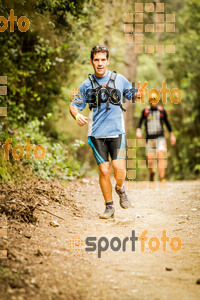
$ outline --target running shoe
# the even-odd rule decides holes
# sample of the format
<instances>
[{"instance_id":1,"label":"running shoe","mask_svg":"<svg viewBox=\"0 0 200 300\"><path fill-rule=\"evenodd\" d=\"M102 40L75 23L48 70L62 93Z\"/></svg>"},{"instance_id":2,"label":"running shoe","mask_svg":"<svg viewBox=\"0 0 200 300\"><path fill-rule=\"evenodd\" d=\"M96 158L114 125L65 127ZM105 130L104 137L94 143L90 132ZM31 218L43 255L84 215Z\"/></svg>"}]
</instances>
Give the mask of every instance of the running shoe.
<instances>
[{"instance_id":1,"label":"running shoe","mask_svg":"<svg viewBox=\"0 0 200 300\"><path fill-rule=\"evenodd\" d=\"M128 197L125 190L125 187L124 187L119 190L118 191L115 185L115 190L118 195L119 195L120 201L120 206L125 209L129 208L130 206L131 208L131 204L129 200L128 201Z\"/></svg>"},{"instance_id":2,"label":"running shoe","mask_svg":"<svg viewBox=\"0 0 200 300\"><path fill-rule=\"evenodd\" d=\"M163 179L160 179L161 183L166 183L166 179L165 178L161 178Z\"/></svg>"},{"instance_id":3,"label":"running shoe","mask_svg":"<svg viewBox=\"0 0 200 300\"><path fill-rule=\"evenodd\" d=\"M100 219L109 219L114 217L115 210L114 206L106 206L104 213L100 216Z\"/></svg>"}]
</instances>

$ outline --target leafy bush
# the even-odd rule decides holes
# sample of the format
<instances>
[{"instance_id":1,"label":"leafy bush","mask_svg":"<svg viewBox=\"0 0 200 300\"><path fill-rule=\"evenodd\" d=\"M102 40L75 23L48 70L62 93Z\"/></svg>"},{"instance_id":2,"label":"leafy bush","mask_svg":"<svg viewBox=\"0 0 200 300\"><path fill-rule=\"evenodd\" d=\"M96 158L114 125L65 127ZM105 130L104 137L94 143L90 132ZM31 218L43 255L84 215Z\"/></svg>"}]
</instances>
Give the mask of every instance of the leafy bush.
<instances>
[{"instance_id":1,"label":"leafy bush","mask_svg":"<svg viewBox=\"0 0 200 300\"><path fill-rule=\"evenodd\" d=\"M2 132L0 138L4 143L8 138L12 137L12 143L11 141L12 148L17 145L21 145L24 149L24 147L28 138L30 139L30 144L33 145L33 149L30 150L30 160L27 160L25 148L24 150L24 154L22 158L23 163L29 165L35 171L36 175L44 179L56 179L54 178L65 180L73 179L74 176L80 176L82 175L80 163L78 162L76 153L78 148L83 146L84 142L80 140L76 140L70 147L63 143L54 142L50 137L45 136L41 129L44 124L45 120L49 118L51 115L50 113L46 118L45 116L41 122L36 117L34 120L27 123L26 127L22 128L15 129L11 136L7 130ZM45 149L46 154L43 159L39 160L34 155L34 150L37 145L42 145ZM10 158L11 156L11 149L10 151ZM7 178L4 176L6 181Z\"/></svg>"}]
</instances>

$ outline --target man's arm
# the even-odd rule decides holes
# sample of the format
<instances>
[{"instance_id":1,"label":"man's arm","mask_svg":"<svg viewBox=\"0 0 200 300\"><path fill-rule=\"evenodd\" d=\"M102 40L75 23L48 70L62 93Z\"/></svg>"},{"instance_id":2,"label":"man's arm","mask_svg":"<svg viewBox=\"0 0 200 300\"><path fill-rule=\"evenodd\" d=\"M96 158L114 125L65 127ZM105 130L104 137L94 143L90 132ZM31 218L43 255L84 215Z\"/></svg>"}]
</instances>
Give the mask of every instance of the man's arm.
<instances>
[{"instance_id":1,"label":"man's arm","mask_svg":"<svg viewBox=\"0 0 200 300\"><path fill-rule=\"evenodd\" d=\"M140 88L140 82L138 82L138 87L136 90L131 84L124 76L124 87L123 96L128 100L134 100L134 102L138 102L145 103L141 101L143 100L144 102L144 96L147 91L146 87L148 83L146 80ZM136 91L137 89L137 93Z\"/></svg>"},{"instance_id":2,"label":"man's arm","mask_svg":"<svg viewBox=\"0 0 200 300\"><path fill-rule=\"evenodd\" d=\"M88 123L88 118L79 113L79 109L81 111L85 108L86 104L86 100L85 95L86 85L84 81L79 88L72 102L69 107L70 112L73 117L77 122L79 126L82 126Z\"/></svg>"},{"instance_id":3,"label":"man's arm","mask_svg":"<svg viewBox=\"0 0 200 300\"><path fill-rule=\"evenodd\" d=\"M77 122L79 126L82 126L88 123L88 117L86 117L79 113L79 111L77 107L71 104L70 104L69 108L70 112L73 117Z\"/></svg>"},{"instance_id":4,"label":"man's arm","mask_svg":"<svg viewBox=\"0 0 200 300\"><path fill-rule=\"evenodd\" d=\"M168 119L166 111L164 109L164 115L163 119L166 125L168 130L170 133L170 139L171 145L175 145L176 143L176 139L174 133L173 133L171 125Z\"/></svg>"},{"instance_id":5,"label":"man's arm","mask_svg":"<svg viewBox=\"0 0 200 300\"><path fill-rule=\"evenodd\" d=\"M144 119L144 111L143 109L141 116L137 125L136 133L136 137L138 138L142 138L142 134L141 129L142 123Z\"/></svg>"}]
</instances>

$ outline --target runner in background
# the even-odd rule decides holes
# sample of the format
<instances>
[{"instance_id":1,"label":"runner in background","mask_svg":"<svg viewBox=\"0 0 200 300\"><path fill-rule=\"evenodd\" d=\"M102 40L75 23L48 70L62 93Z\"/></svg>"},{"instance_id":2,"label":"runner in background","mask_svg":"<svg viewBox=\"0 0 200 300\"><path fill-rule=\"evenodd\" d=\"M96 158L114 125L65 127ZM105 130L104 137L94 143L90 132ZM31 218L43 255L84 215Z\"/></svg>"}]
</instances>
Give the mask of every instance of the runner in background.
<instances>
[{"instance_id":1,"label":"runner in background","mask_svg":"<svg viewBox=\"0 0 200 300\"><path fill-rule=\"evenodd\" d=\"M148 164L149 172L149 180L152 181L154 180L155 172L154 163L156 157L158 161L158 169L161 182L165 182L165 163L166 163L165 159L167 156L167 148L166 141L164 135L164 131L163 124L165 123L170 134L170 139L171 145L176 145L176 139L174 134L170 123L168 119L166 110L161 106L155 104L156 96L157 95L153 94L149 100L150 105L146 107L142 112L140 119L138 123L136 133L136 137L140 139L142 136L141 127L144 120L145 125L146 137L146 152Z\"/></svg>"}]
</instances>

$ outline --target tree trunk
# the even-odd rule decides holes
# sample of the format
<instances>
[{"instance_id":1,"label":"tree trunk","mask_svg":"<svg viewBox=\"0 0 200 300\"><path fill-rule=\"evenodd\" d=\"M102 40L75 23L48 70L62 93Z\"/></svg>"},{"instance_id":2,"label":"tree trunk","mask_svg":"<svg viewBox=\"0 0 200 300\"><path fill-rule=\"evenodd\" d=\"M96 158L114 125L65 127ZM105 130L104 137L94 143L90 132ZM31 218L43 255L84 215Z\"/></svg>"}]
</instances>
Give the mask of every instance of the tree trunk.
<instances>
[{"instance_id":1,"label":"tree trunk","mask_svg":"<svg viewBox=\"0 0 200 300\"><path fill-rule=\"evenodd\" d=\"M137 53L135 55L134 44L132 43L126 45L125 64L125 76L131 83L134 82L135 82L135 86L137 89L136 77L136 73L138 61ZM134 121L134 114L135 104L131 103L133 102L131 101L126 100L126 104L125 109L126 107L125 118L125 125L127 138L130 134L130 136L134 135L132 133L135 128L136 125Z\"/></svg>"},{"instance_id":2,"label":"tree trunk","mask_svg":"<svg viewBox=\"0 0 200 300\"><path fill-rule=\"evenodd\" d=\"M113 8L113 1L111 0L105 0L104 5L104 11L105 27L104 40L104 44L109 50L111 43L111 31L112 25L113 11L112 6Z\"/></svg>"}]
</instances>

